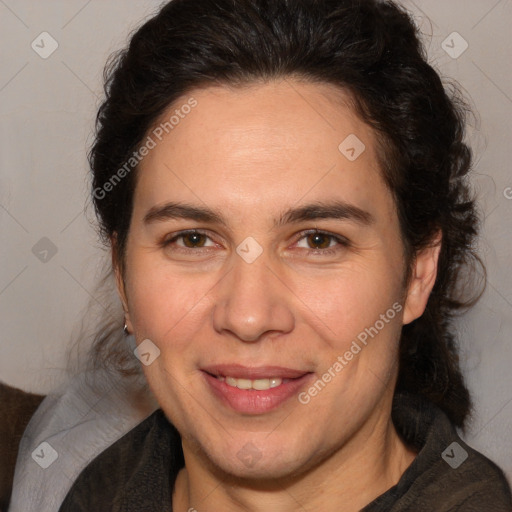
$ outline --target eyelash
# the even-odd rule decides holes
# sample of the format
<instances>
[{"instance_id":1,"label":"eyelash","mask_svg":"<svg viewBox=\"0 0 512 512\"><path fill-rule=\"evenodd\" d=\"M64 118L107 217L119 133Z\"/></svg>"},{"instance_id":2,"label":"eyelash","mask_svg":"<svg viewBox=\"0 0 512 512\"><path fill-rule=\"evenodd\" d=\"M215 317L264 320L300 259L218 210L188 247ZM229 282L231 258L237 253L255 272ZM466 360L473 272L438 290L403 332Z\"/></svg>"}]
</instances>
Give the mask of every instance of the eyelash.
<instances>
[{"instance_id":1,"label":"eyelash","mask_svg":"<svg viewBox=\"0 0 512 512\"><path fill-rule=\"evenodd\" d=\"M315 234L320 234L335 240L340 245L334 249L331 248L327 249L310 249L309 252L314 254L329 255L336 254L340 249L340 247L348 247L350 244L346 238L324 231L316 229L312 229L300 233L300 237L297 242L310 235ZM193 229L177 232L171 239L163 240L160 244L164 249L177 240L184 237L184 236L194 234L203 235L211 239L205 231L198 229ZM186 252L195 251L203 247L193 248L178 247L178 250Z\"/></svg>"}]
</instances>

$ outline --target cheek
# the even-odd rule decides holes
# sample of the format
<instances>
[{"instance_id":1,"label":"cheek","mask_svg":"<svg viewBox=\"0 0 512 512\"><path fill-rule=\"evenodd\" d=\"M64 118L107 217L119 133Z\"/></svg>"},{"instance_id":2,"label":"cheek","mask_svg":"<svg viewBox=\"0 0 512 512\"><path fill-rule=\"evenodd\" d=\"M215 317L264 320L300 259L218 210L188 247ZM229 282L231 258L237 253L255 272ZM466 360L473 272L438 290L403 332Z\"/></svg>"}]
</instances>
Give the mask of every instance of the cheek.
<instances>
[{"instance_id":1,"label":"cheek","mask_svg":"<svg viewBox=\"0 0 512 512\"><path fill-rule=\"evenodd\" d=\"M321 338L329 340L333 349L342 350L361 333L372 326L384 315L386 316L386 331L388 325L399 324L398 312L401 293L400 282L388 261L370 261L345 268L341 271L333 271L329 277L302 279L300 286L296 289L301 301L307 307L303 308L304 314L308 315L311 323ZM395 331L401 325L394 325ZM382 326L380 321L378 327Z\"/></svg>"},{"instance_id":2,"label":"cheek","mask_svg":"<svg viewBox=\"0 0 512 512\"><path fill-rule=\"evenodd\" d=\"M219 276L207 273L196 274L183 270L179 271L159 262L153 257L138 256L133 258L130 268L130 278L128 282L128 291L130 314L137 337L141 339L149 338L156 344L162 348L173 346L173 351L180 350L181 345L188 345L184 340L182 344L178 340L193 339L194 332L198 330L204 320L205 311L210 307L212 302L211 295Z\"/></svg>"}]
</instances>

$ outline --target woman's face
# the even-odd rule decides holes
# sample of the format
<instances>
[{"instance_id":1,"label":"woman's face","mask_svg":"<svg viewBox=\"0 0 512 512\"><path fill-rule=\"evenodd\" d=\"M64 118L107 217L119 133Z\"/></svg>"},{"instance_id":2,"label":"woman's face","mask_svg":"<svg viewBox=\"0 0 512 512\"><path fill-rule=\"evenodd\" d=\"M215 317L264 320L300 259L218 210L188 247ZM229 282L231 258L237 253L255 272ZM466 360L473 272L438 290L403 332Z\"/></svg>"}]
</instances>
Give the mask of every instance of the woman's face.
<instances>
[{"instance_id":1,"label":"woman's face","mask_svg":"<svg viewBox=\"0 0 512 512\"><path fill-rule=\"evenodd\" d=\"M217 469L241 476L277 478L306 470L352 443L362 442L389 422L389 410L397 372L397 350L401 327L422 313L433 282L421 280L426 271L435 270L435 258L427 258L406 292L402 287L405 265L395 204L379 173L374 135L342 100L345 95L333 86L287 80L233 90L217 87L198 90L174 103L164 117L167 121L177 108L182 114L172 128L150 134L155 144L140 164L131 225L127 243L125 285L117 280L128 314L128 326L136 335L147 380L163 411L182 434L187 465L194 460L210 460ZM197 106L179 110L193 96ZM180 204L204 212L195 217ZM195 233L178 236L184 230L199 230Z\"/></svg>"}]
</instances>

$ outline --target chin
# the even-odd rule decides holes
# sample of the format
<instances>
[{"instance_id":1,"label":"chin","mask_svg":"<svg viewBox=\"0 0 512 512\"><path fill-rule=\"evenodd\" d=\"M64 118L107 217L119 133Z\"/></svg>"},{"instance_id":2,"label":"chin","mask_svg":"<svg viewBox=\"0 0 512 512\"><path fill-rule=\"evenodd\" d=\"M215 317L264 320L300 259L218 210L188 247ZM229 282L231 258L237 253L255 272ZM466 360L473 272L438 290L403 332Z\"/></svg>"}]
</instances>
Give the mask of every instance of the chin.
<instances>
[{"instance_id":1,"label":"chin","mask_svg":"<svg viewBox=\"0 0 512 512\"><path fill-rule=\"evenodd\" d=\"M249 440L247 435L244 440L229 443L229 445L213 451L204 452L211 465L232 478L252 481L256 480L261 483L278 479L288 479L306 471L308 460L311 464L311 457L307 457L303 446L291 446L287 447L282 444L278 446L269 444L258 449L255 443ZM257 445L262 447L262 442Z\"/></svg>"},{"instance_id":2,"label":"chin","mask_svg":"<svg viewBox=\"0 0 512 512\"><path fill-rule=\"evenodd\" d=\"M289 479L304 471L304 467L295 459L295 463L284 461L280 457L273 460L267 459L266 461L260 460L251 467L239 461L237 457L227 460L225 455L218 467L225 473L236 479L247 480L246 484L257 482L262 485L266 483L275 482L277 480Z\"/></svg>"}]
</instances>

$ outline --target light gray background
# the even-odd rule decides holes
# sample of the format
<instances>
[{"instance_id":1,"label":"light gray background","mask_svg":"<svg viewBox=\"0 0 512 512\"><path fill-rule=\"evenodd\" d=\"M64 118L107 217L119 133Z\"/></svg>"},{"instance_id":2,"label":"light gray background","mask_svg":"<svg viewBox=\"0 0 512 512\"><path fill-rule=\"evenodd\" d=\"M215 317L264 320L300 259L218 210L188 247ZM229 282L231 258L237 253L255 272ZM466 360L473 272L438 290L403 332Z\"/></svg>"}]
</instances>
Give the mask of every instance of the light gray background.
<instances>
[{"instance_id":1,"label":"light gray background","mask_svg":"<svg viewBox=\"0 0 512 512\"><path fill-rule=\"evenodd\" d=\"M89 191L86 151L90 144L94 117L102 95L102 69L109 53L123 46L131 30L151 15L161 3L147 0L51 0L0 0L0 234L1 238L0 293L1 333L0 380L29 391L46 393L65 379L66 347L95 285L100 258L105 258L89 222L94 217L90 205L84 213ZM444 74L460 82L478 115L467 136L475 152L475 181L486 217L480 249L488 268L489 282L486 294L474 310L459 320L463 364L476 405L476 414L466 441L496 461L512 480L512 342L511 214L512 210L511 141L512 91L510 59L512 15L512 0L403 0L403 4L414 13L424 35L431 63ZM57 50L44 60L30 46L45 30L58 42ZM46 262L41 262L31 250L42 237L50 238L58 252ZM468 49L455 59L443 49L443 40L457 52L464 43L454 31L468 43Z\"/></svg>"}]
</instances>

